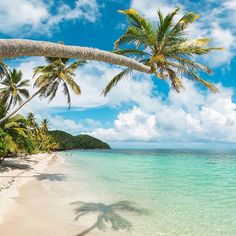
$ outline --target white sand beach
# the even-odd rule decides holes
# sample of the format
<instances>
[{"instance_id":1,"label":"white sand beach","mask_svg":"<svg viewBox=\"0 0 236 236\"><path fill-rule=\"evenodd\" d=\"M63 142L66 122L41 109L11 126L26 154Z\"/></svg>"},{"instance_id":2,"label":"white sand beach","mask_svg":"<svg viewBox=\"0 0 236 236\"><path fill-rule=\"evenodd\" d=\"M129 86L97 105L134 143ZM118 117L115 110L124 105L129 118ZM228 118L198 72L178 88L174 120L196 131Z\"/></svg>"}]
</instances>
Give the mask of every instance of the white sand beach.
<instances>
[{"instance_id":1,"label":"white sand beach","mask_svg":"<svg viewBox=\"0 0 236 236\"><path fill-rule=\"evenodd\" d=\"M38 175L42 172L49 167L50 163L56 160L56 154L38 154L36 155L32 155L25 158L13 158L5 160L6 164L2 168L0 172L0 224L3 222L4 216L7 211L11 208L14 203L14 198L18 197L20 188L30 180Z\"/></svg>"},{"instance_id":2,"label":"white sand beach","mask_svg":"<svg viewBox=\"0 0 236 236\"><path fill-rule=\"evenodd\" d=\"M96 215L89 215L84 217L79 221L75 221L75 213L74 215L75 205L70 203L77 201L93 202L99 200L97 196L93 196L88 194L83 183L78 183L67 185L65 173L65 164L62 157L57 154L42 154L29 157L27 161L21 161L22 164L30 164L32 169L28 170L20 170L18 169L0 173L0 214L1 218L0 227L0 235L9 236L30 236L34 235L47 236L55 235L60 236L73 236L78 235L92 225L96 220ZM87 234L92 236L99 235L131 235L130 233L120 232L115 232L108 230L104 232L96 229ZM80 190L81 194L76 199L68 195L68 188Z\"/></svg>"}]
</instances>

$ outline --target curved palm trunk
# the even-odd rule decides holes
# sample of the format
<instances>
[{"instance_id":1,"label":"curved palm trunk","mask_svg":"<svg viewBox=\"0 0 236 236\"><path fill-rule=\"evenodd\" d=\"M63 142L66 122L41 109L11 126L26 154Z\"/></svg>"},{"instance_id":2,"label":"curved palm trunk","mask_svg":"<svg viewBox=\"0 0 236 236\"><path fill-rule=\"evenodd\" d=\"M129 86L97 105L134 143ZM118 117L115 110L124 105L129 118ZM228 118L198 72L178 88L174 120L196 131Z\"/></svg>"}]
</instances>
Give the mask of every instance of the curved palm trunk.
<instances>
[{"instance_id":1,"label":"curved palm trunk","mask_svg":"<svg viewBox=\"0 0 236 236\"><path fill-rule=\"evenodd\" d=\"M23 102L15 109L4 117L5 118L0 119L0 124L7 120L7 119L11 117L15 114L26 104L30 101L36 96L39 94L41 89L40 89L31 96Z\"/></svg>"},{"instance_id":2,"label":"curved palm trunk","mask_svg":"<svg viewBox=\"0 0 236 236\"><path fill-rule=\"evenodd\" d=\"M150 67L142 64L130 58L94 48L75 46L68 46L56 43L47 42L43 41L39 41L19 39L0 39L0 58L12 58L22 56L43 56L50 57L73 58L78 58L86 60L93 60L123 66L142 72L148 73L152 73Z\"/></svg>"},{"instance_id":3,"label":"curved palm trunk","mask_svg":"<svg viewBox=\"0 0 236 236\"><path fill-rule=\"evenodd\" d=\"M96 223L87 229L80 233L75 236L83 236L87 234L91 231L95 229L97 226L97 221Z\"/></svg>"},{"instance_id":4,"label":"curved palm trunk","mask_svg":"<svg viewBox=\"0 0 236 236\"><path fill-rule=\"evenodd\" d=\"M5 160L6 156L6 155L2 157L0 157L0 166L1 166L3 161Z\"/></svg>"}]
</instances>

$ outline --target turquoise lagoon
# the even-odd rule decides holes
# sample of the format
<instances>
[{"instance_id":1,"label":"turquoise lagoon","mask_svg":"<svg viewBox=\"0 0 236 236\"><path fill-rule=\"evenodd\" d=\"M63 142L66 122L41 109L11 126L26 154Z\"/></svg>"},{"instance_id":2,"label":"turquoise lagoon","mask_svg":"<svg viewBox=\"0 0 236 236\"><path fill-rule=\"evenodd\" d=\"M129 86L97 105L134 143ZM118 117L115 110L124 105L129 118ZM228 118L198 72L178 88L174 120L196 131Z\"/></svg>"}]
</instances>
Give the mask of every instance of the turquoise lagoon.
<instances>
[{"instance_id":1,"label":"turquoise lagoon","mask_svg":"<svg viewBox=\"0 0 236 236\"><path fill-rule=\"evenodd\" d=\"M236 236L236 151L183 150L110 150L108 151L77 151L63 152L67 156L66 163L70 170L69 174L72 180L86 184L86 190L101 202L106 203L112 203L123 200L128 200L133 202L138 206L148 210L148 214L140 216L131 216L127 219L133 223L133 231L130 235L141 236Z\"/></svg>"}]
</instances>

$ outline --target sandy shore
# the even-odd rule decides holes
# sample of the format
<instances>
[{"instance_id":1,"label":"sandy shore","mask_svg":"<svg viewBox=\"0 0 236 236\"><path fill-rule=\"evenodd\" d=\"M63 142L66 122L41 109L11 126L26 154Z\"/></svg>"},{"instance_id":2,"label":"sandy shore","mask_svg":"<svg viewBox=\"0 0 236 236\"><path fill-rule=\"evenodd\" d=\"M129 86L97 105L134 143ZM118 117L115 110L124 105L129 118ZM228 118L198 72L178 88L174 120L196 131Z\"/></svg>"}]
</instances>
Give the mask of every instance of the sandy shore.
<instances>
[{"instance_id":1,"label":"sandy shore","mask_svg":"<svg viewBox=\"0 0 236 236\"><path fill-rule=\"evenodd\" d=\"M50 163L56 160L56 154L38 154L36 155L32 155L25 158L18 158L6 159L4 163L4 167L1 167L0 172L0 224L3 222L4 216L9 209L11 208L14 203L14 198L19 196L19 191L21 187L33 178L39 178L42 172L49 167Z\"/></svg>"},{"instance_id":2,"label":"sandy shore","mask_svg":"<svg viewBox=\"0 0 236 236\"><path fill-rule=\"evenodd\" d=\"M27 163L30 161L32 170L11 170L7 172L0 173L1 188L0 197L0 213L1 217L0 230L0 235L9 236L33 236L31 235L48 236L54 235L61 236L80 236L82 232L93 225L96 220L96 215L89 215L75 222L75 209L77 206L71 203L78 201L92 202L99 201L98 196L91 195L87 191L87 186L80 182L75 182L67 177L69 166L63 161L63 157L55 158L55 155L38 155L30 158ZM131 235L130 233L118 232L114 232L110 230L103 232L96 229L91 232L87 235L94 236L122 236ZM80 194L76 196L72 194L75 190Z\"/></svg>"}]
</instances>

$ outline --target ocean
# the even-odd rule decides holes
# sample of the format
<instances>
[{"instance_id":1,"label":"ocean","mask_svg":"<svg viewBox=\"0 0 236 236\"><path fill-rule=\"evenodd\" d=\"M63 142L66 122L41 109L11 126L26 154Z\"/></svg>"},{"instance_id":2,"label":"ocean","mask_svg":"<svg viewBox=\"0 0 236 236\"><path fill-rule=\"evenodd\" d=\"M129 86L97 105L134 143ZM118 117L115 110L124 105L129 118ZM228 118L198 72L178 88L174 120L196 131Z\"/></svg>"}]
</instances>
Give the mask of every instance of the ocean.
<instances>
[{"instance_id":1,"label":"ocean","mask_svg":"<svg viewBox=\"0 0 236 236\"><path fill-rule=\"evenodd\" d=\"M236 236L236 151L232 150L161 150L122 150L92 151L69 151L61 153L66 157L65 163L68 171L68 175L67 186L72 180L74 187L76 182L83 183L84 190L93 196L93 203L101 203L107 205L119 202L128 201L137 208L142 210L138 213L121 213L124 218L132 224L132 230L129 235L142 236ZM81 185L78 193L76 189L70 194L82 194Z\"/></svg>"}]
</instances>

